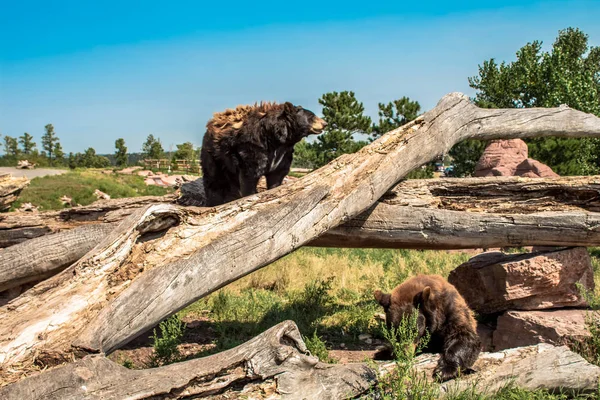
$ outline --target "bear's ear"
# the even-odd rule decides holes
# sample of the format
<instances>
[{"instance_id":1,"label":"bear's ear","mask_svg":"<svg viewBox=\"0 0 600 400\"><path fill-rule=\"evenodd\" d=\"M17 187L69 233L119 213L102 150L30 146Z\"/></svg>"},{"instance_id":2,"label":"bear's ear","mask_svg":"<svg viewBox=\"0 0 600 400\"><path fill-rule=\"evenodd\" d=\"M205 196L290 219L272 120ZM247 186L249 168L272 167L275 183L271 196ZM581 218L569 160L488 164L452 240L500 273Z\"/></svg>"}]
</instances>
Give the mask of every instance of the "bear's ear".
<instances>
[{"instance_id":1,"label":"bear's ear","mask_svg":"<svg viewBox=\"0 0 600 400\"><path fill-rule=\"evenodd\" d=\"M423 290L415 295L413 299L413 305L416 307L424 306L425 304L429 303L432 298L431 288L427 285Z\"/></svg>"},{"instance_id":2,"label":"bear's ear","mask_svg":"<svg viewBox=\"0 0 600 400\"><path fill-rule=\"evenodd\" d=\"M391 295L386 293L384 293L380 290L375 290L374 295L375 299L379 302L379 304L385 308L389 308L391 301Z\"/></svg>"},{"instance_id":3,"label":"bear's ear","mask_svg":"<svg viewBox=\"0 0 600 400\"><path fill-rule=\"evenodd\" d=\"M293 104L289 102L285 102L284 105L284 112L291 113L295 112L296 110L296 109Z\"/></svg>"},{"instance_id":4,"label":"bear's ear","mask_svg":"<svg viewBox=\"0 0 600 400\"><path fill-rule=\"evenodd\" d=\"M431 288L428 286L424 288L422 292L422 298L423 302L428 302L431 296Z\"/></svg>"}]
</instances>

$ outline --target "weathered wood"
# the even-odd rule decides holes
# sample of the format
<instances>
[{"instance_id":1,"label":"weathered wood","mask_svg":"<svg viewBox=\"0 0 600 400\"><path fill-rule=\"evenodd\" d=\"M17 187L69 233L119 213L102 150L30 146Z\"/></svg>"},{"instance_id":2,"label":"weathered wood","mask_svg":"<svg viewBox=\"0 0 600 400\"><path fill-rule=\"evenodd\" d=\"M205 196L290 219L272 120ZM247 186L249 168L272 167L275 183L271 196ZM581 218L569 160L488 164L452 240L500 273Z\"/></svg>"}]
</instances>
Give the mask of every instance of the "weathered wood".
<instances>
[{"instance_id":1,"label":"weathered wood","mask_svg":"<svg viewBox=\"0 0 600 400\"><path fill-rule=\"evenodd\" d=\"M366 210L409 171L447 151L457 142L469 138L489 139L543 136L600 137L600 118L563 107L556 109L487 110L476 108L465 95L452 94L443 98L435 108L413 122L386 134L357 153L342 156L326 166L288 185L210 209L183 208L171 205L154 205L135 212L122 222L95 250L61 273L40 284L0 309L0 318L4 322L0 329L0 361L5 369L17 363L39 362L48 364L69 360L72 356L99 351L110 352L176 311L219 288L279 258Z\"/></svg>"},{"instance_id":2,"label":"weathered wood","mask_svg":"<svg viewBox=\"0 0 600 400\"><path fill-rule=\"evenodd\" d=\"M367 390L376 380L375 371L363 364L334 365L321 363L317 358L310 355L295 324L291 321L284 321L242 345L215 355L145 370L130 370L101 356L88 356L76 362L41 373L0 389L0 398L7 400L36 399L52 400L113 399L153 399L158 398L181 399L193 396L200 397L222 393L229 389L246 385L245 396L251 396L253 384L272 379L271 390L283 399L334 399L353 398Z\"/></svg>"},{"instance_id":3,"label":"weathered wood","mask_svg":"<svg viewBox=\"0 0 600 400\"><path fill-rule=\"evenodd\" d=\"M78 260L96 245L114 228L114 224L95 224L80 226L76 228L52 235L32 239L0 251L0 292L27 283L37 281L44 277L52 276Z\"/></svg>"},{"instance_id":4,"label":"weathered wood","mask_svg":"<svg viewBox=\"0 0 600 400\"><path fill-rule=\"evenodd\" d=\"M571 351L565 346L556 347L543 343L537 345L510 349L494 353L481 353L473 368L476 372L456 379L445 382L439 386L439 398L451 397L462 392L492 396L499 390L510 385L527 390L546 390L572 396L587 393L597 393L600 380L600 367L588 363L579 355ZM440 355L424 354L416 358L416 370L430 377Z\"/></svg>"},{"instance_id":5,"label":"weathered wood","mask_svg":"<svg viewBox=\"0 0 600 400\"><path fill-rule=\"evenodd\" d=\"M5 211L9 209L14 201L16 201L20 193L25 187L29 185L29 181L26 177L22 177L18 178L14 177L9 173L0 174L0 211Z\"/></svg>"},{"instance_id":6,"label":"weathered wood","mask_svg":"<svg viewBox=\"0 0 600 400\"><path fill-rule=\"evenodd\" d=\"M389 191L371 208L342 225L332 229L310 242L308 246L440 249L452 249L529 246L594 246L600 243L600 213L591 211L600 211L600 176L540 179L511 177L411 180L402 182ZM60 229L81 223L78 235L67 230L31 240L31 247L24 246L27 242L0 251L0 291L19 286L20 282L39 281L40 272L51 276L82 257L103 239L114 223L106 223L110 228L96 228L85 220L67 220ZM137 208L131 207L122 210L116 217L123 217ZM181 197L186 202L191 201L190 195ZM104 208L115 208L108 201ZM166 199L157 196L157 203ZM31 252L27 248L43 250Z\"/></svg>"},{"instance_id":7,"label":"weathered wood","mask_svg":"<svg viewBox=\"0 0 600 400\"><path fill-rule=\"evenodd\" d=\"M32 213L25 213L13 212L0 215L0 248L11 246L33 238L91 223L110 223L120 221L137 209L146 205L164 202L173 202L177 196L171 195L164 196L149 196L97 201L90 205L86 206L67 208L63 210Z\"/></svg>"}]
</instances>

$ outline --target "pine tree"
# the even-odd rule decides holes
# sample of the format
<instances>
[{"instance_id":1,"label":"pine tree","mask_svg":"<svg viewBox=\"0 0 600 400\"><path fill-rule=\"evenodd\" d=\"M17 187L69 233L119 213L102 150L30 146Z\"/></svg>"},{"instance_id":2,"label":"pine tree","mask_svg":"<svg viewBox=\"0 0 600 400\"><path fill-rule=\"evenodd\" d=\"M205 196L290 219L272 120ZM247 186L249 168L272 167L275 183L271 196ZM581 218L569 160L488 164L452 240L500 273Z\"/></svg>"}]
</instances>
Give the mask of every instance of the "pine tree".
<instances>
[{"instance_id":1,"label":"pine tree","mask_svg":"<svg viewBox=\"0 0 600 400\"><path fill-rule=\"evenodd\" d=\"M160 139L155 139L151 133L147 138L147 139L142 148L142 152L146 158L153 159L161 159L164 154L164 150L160 142Z\"/></svg>"},{"instance_id":2,"label":"pine tree","mask_svg":"<svg viewBox=\"0 0 600 400\"><path fill-rule=\"evenodd\" d=\"M30 155L36 147L36 143L34 142L33 141L33 136L32 136L26 132L20 137L19 138L19 142L22 146L23 154L28 155Z\"/></svg>"},{"instance_id":3,"label":"pine tree","mask_svg":"<svg viewBox=\"0 0 600 400\"><path fill-rule=\"evenodd\" d=\"M123 138L120 138L115 141L115 146L116 150L115 155L116 165L120 167L123 167L127 165L128 161L127 151L127 147L125 146L125 142Z\"/></svg>"},{"instance_id":4,"label":"pine tree","mask_svg":"<svg viewBox=\"0 0 600 400\"><path fill-rule=\"evenodd\" d=\"M64 163L64 153L61 144L57 140L54 150L54 158L55 164L59 165L63 165Z\"/></svg>"},{"instance_id":5,"label":"pine tree","mask_svg":"<svg viewBox=\"0 0 600 400\"><path fill-rule=\"evenodd\" d=\"M52 124L46 124L45 129L46 133L42 137L42 146L46 153L51 165L53 165L54 154L57 143L59 143L59 139L54 132L54 128Z\"/></svg>"},{"instance_id":6,"label":"pine tree","mask_svg":"<svg viewBox=\"0 0 600 400\"><path fill-rule=\"evenodd\" d=\"M413 101L407 97L403 97L387 104L381 103L378 104L379 112L378 110L379 120L378 124L373 125L372 132L373 130L372 136L376 138L388 132L416 119L419 115L421 110L421 106L417 101Z\"/></svg>"},{"instance_id":7,"label":"pine tree","mask_svg":"<svg viewBox=\"0 0 600 400\"><path fill-rule=\"evenodd\" d=\"M324 165L343 154L355 152L366 144L366 141L354 141L354 135L361 133L365 134L369 132L371 127L371 118L363 115L364 111L364 105L356 99L353 91L344 91L339 93L335 92L326 93L319 99L319 103L323 106L323 118L328 123L324 133L318 136L316 141L313 146L317 154L317 166Z\"/></svg>"},{"instance_id":8,"label":"pine tree","mask_svg":"<svg viewBox=\"0 0 600 400\"><path fill-rule=\"evenodd\" d=\"M4 151L6 156L13 157L18 157L20 153L19 149L18 148L18 142L16 138L9 136L4 136Z\"/></svg>"}]
</instances>

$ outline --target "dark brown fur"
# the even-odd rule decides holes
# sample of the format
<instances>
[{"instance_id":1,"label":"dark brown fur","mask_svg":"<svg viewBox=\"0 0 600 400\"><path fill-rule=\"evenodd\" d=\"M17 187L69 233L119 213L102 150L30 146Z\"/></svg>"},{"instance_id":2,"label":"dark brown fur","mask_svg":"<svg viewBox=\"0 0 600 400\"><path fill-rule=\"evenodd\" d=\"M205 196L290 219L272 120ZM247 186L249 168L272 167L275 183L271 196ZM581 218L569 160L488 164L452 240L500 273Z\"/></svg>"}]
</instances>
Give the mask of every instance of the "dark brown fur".
<instances>
[{"instance_id":1,"label":"dark brown fur","mask_svg":"<svg viewBox=\"0 0 600 400\"><path fill-rule=\"evenodd\" d=\"M204 187L208 206L214 206L256 193L256 186L261 176L265 176L268 189L279 186L289 171L293 157L294 145L309 134L319 134L327 124L313 113L289 102L281 104L264 102L253 106L244 105L215 114L208 123L201 151L201 159Z\"/></svg>"},{"instance_id":2,"label":"dark brown fur","mask_svg":"<svg viewBox=\"0 0 600 400\"><path fill-rule=\"evenodd\" d=\"M426 329L431 336L428 350L442 353L434 374L443 381L456 377L460 371L464 372L470 369L477 359L481 349L481 343L476 331L477 326L471 311L462 297L455 288L442 277L438 275L419 275L409 279L396 287L390 295L377 290L374 295L377 301L384 307L388 328L397 327L402 319L417 309L419 313L418 321L419 337L423 337Z\"/></svg>"}]
</instances>

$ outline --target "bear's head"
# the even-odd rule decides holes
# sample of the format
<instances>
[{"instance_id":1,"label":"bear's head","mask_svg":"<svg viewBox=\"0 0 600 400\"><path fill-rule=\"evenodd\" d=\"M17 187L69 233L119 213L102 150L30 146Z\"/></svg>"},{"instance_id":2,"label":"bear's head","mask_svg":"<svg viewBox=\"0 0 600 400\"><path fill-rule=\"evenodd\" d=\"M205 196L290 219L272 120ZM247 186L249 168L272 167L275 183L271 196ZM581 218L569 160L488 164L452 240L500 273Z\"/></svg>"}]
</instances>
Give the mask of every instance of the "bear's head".
<instances>
[{"instance_id":1,"label":"bear's head","mask_svg":"<svg viewBox=\"0 0 600 400\"><path fill-rule=\"evenodd\" d=\"M417 320L418 334L418 338L421 338L425 333L427 326L426 311L431 304L431 299L432 295L430 286L426 286L420 291L416 293L405 293L395 290L390 294L377 290L374 293L374 297L384 309L386 317L386 324L388 329L394 328L398 328L401 322L405 318L409 318L414 312L418 312Z\"/></svg>"},{"instance_id":2,"label":"bear's head","mask_svg":"<svg viewBox=\"0 0 600 400\"><path fill-rule=\"evenodd\" d=\"M296 143L302 139L312 134L318 134L322 133L327 124L323 119L317 116L311 111L299 106L295 106L287 101L279 111L276 121L271 120L267 123L275 130L275 135L281 142Z\"/></svg>"}]
</instances>

